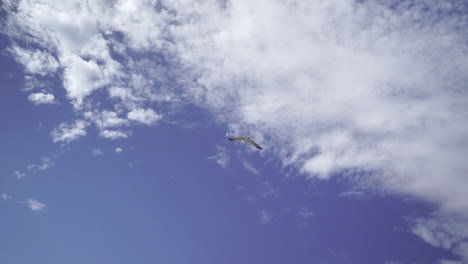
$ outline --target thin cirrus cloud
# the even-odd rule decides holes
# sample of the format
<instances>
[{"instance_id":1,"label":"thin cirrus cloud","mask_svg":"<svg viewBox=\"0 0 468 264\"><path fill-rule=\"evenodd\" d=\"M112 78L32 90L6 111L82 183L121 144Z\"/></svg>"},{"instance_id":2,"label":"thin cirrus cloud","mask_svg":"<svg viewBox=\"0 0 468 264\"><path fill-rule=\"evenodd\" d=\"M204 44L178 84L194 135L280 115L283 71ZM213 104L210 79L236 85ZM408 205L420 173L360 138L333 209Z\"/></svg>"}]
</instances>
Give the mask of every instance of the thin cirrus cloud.
<instances>
[{"instance_id":1,"label":"thin cirrus cloud","mask_svg":"<svg viewBox=\"0 0 468 264\"><path fill-rule=\"evenodd\" d=\"M457 233L464 225L463 235L468 228L468 200L466 196L468 166L465 160L468 155L468 97L466 93L468 62L466 6L462 0L441 1L425 0L382 3L375 1L234 1L222 6L215 1L200 1L194 4L182 0L161 3L166 7L156 10L148 1L116 2L110 5L103 1L94 1L85 6L73 1L51 1L46 4L35 1L4 1L9 11L7 33L13 38L28 35L23 39L48 48L41 52L56 50L54 57L64 70L63 87L76 113L97 126L99 122L86 119L84 108L99 113L114 111L131 123L151 125L165 116L150 109L165 103L188 103L202 105L220 116L232 133L241 133L269 139L269 153L281 161L284 167L291 167L307 177L327 179L345 170L358 177L363 190L367 184L377 183L380 188L421 198L436 204L438 208L432 217L416 219L414 232L430 244L435 233L432 221L438 222L451 239L436 246L447 247L468 259L468 248ZM78 120L73 123L62 123L52 134L53 142L69 142L85 135L89 122ZM155 54L167 57L166 66L145 57L139 59L131 58L129 54ZM54 71L54 67L37 69L22 61L20 53L11 52L28 71L39 73ZM97 90L109 93L106 99L93 97ZM98 100L105 100L110 109L101 109ZM118 61L111 56L111 50L123 59ZM42 56L31 57L38 62L47 56Z\"/></svg>"},{"instance_id":2,"label":"thin cirrus cloud","mask_svg":"<svg viewBox=\"0 0 468 264\"><path fill-rule=\"evenodd\" d=\"M21 179L25 177L26 175L26 173L20 171L16 171L15 170L14 175L17 179Z\"/></svg>"},{"instance_id":3,"label":"thin cirrus cloud","mask_svg":"<svg viewBox=\"0 0 468 264\"><path fill-rule=\"evenodd\" d=\"M35 169L40 170L46 170L54 166L55 165L53 159L47 156L45 156L41 158L41 162L28 165L27 168L29 170Z\"/></svg>"},{"instance_id":4,"label":"thin cirrus cloud","mask_svg":"<svg viewBox=\"0 0 468 264\"><path fill-rule=\"evenodd\" d=\"M227 168L229 164L230 158L229 154L227 152L226 148L223 147L218 145L217 147L216 145L217 153L211 156L206 157L206 159L212 160L214 161L220 166L225 169Z\"/></svg>"},{"instance_id":5,"label":"thin cirrus cloud","mask_svg":"<svg viewBox=\"0 0 468 264\"><path fill-rule=\"evenodd\" d=\"M12 196L8 194L4 193L3 192L0 196L3 200L8 200L12 198Z\"/></svg>"},{"instance_id":6,"label":"thin cirrus cloud","mask_svg":"<svg viewBox=\"0 0 468 264\"><path fill-rule=\"evenodd\" d=\"M260 222L263 224L265 224L271 221L272 220L272 216L270 212L268 210L264 209L263 208L260 212Z\"/></svg>"},{"instance_id":7,"label":"thin cirrus cloud","mask_svg":"<svg viewBox=\"0 0 468 264\"><path fill-rule=\"evenodd\" d=\"M94 148L91 153L93 156L98 156L103 155L104 152L103 151L101 148Z\"/></svg>"}]
</instances>

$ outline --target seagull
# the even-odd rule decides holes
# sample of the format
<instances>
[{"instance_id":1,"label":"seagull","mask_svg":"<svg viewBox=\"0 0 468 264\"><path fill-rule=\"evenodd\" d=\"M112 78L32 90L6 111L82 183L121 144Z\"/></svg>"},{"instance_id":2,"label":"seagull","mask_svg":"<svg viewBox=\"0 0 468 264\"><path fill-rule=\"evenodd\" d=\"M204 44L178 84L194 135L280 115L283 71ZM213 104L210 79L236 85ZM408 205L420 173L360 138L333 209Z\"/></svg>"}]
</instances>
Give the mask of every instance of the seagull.
<instances>
[{"instance_id":1,"label":"seagull","mask_svg":"<svg viewBox=\"0 0 468 264\"><path fill-rule=\"evenodd\" d=\"M245 137L240 137L236 138L227 138L232 141L237 140L242 140L246 143L250 143L258 149L262 149L263 148L251 139L249 137L243 138Z\"/></svg>"}]
</instances>

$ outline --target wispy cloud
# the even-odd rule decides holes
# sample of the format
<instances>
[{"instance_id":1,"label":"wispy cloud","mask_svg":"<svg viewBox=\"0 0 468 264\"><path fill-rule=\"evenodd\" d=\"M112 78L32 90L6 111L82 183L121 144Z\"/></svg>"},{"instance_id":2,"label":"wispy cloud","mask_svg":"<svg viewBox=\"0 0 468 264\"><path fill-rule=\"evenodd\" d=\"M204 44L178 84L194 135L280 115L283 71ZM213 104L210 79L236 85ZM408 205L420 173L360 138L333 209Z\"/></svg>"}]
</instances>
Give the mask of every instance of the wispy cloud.
<instances>
[{"instance_id":1,"label":"wispy cloud","mask_svg":"<svg viewBox=\"0 0 468 264\"><path fill-rule=\"evenodd\" d=\"M347 198L362 199L366 197L366 195L363 191L351 190L350 191L346 191L339 194L338 196L340 197Z\"/></svg>"},{"instance_id":2,"label":"wispy cloud","mask_svg":"<svg viewBox=\"0 0 468 264\"><path fill-rule=\"evenodd\" d=\"M52 158L46 156L41 158L41 162L39 163L31 164L26 167L30 170L34 169L41 170L45 170L50 168L54 166L55 165L52 159Z\"/></svg>"},{"instance_id":3,"label":"wispy cloud","mask_svg":"<svg viewBox=\"0 0 468 264\"><path fill-rule=\"evenodd\" d=\"M301 217L303 219L308 219L314 216L315 214L312 210L307 207L300 207L298 213L299 217Z\"/></svg>"},{"instance_id":4,"label":"wispy cloud","mask_svg":"<svg viewBox=\"0 0 468 264\"><path fill-rule=\"evenodd\" d=\"M245 169L250 172L256 175L260 175L260 171L256 168L250 163L249 162L244 160L242 163L242 164L244 168Z\"/></svg>"},{"instance_id":5,"label":"wispy cloud","mask_svg":"<svg viewBox=\"0 0 468 264\"><path fill-rule=\"evenodd\" d=\"M457 254L463 257L463 261L459 263L464 263L468 262L468 243L466 239L468 236L468 221L460 216L448 216L443 214L441 215L436 215L431 218L419 218L414 221L413 233L417 235L426 242L436 247L440 247L448 250L452 250ZM450 261L446 259L445 263L450 263Z\"/></svg>"},{"instance_id":6,"label":"wispy cloud","mask_svg":"<svg viewBox=\"0 0 468 264\"><path fill-rule=\"evenodd\" d=\"M262 182L260 190L260 195L265 198L269 197L278 196L279 189L273 187L270 183L271 182L264 181L266 182Z\"/></svg>"},{"instance_id":7,"label":"wispy cloud","mask_svg":"<svg viewBox=\"0 0 468 264\"><path fill-rule=\"evenodd\" d=\"M265 209L262 209L260 212L260 222L263 224L265 224L271 221L272 220L272 216L270 212Z\"/></svg>"},{"instance_id":8,"label":"wispy cloud","mask_svg":"<svg viewBox=\"0 0 468 264\"><path fill-rule=\"evenodd\" d=\"M205 158L207 159L215 161L217 164L223 168L227 168L228 164L229 164L230 158L226 150L227 149L223 147L218 145L219 146L216 146L217 153L214 155Z\"/></svg>"},{"instance_id":9,"label":"wispy cloud","mask_svg":"<svg viewBox=\"0 0 468 264\"><path fill-rule=\"evenodd\" d=\"M77 139L87 134L86 129L89 124L85 121L81 120L77 120L73 123L62 123L55 129L51 132L52 139L54 143L59 142L63 142L68 143Z\"/></svg>"},{"instance_id":10,"label":"wispy cloud","mask_svg":"<svg viewBox=\"0 0 468 264\"><path fill-rule=\"evenodd\" d=\"M92 150L92 155L95 156L99 156L103 154L103 153L102 149L98 148L96 148Z\"/></svg>"},{"instance_id":11,"label":"wispy cloud","mask_svg":"<svg viewBox=\"0 0 468 264\"><path fill-rule=\"evenodd\" d=\"M28 199L27 202L27 204L32 211L43 211L45 209L46 205L34 199Z\"/></svg>"},{"instance_id":12,"label":"wispy cloud","mask_svg":"<svg viewBox=\"0 0 468 264\"><path fill-rule=\"evenodd\" d=\"M21 179L25 177L26 175L26 173L20 171L16 171L15 170L14 175L17 179Z\"/></svg>"},{"instance_id":13,"label":"wispy cloud","mask_svg":"<svg viewBox=\"0 0 468 264\"><path fill-rule=\"evenodd\" d=\"M25 49L15 45L8 49L9 52L13 54L15 59L24 66L26 72L31 74L35 74L43 76L53 73L59 68L59 64L55 58L47 52L42 51L34 49Z\"/></svg>"},{"instance_id":14,"label":"wispy cloud","mask_svg":"<svg viewBox=\"0 0 468 264\"><path fill-rule=\"evenodd\" d=\"M119 116L119 113L112 111L105 110L103 111L99 112L94 112L88 111L84 113L84 117L85 116L87 120L94 122L98 128L102 129L111 128L116 128L130 124L128 120Z\"/></svg>"},{"instance_id":15,"label":"wispy cloud","mask_svg":"<svg viewBox=\"0 0 468 264\"><path fill-rule=\"evenodd\" d=\"M12 196L8 194L4 193L3 194L2 192L1 197L3 200L8 200L12 198Z\"/></svg>"}]
</instances>

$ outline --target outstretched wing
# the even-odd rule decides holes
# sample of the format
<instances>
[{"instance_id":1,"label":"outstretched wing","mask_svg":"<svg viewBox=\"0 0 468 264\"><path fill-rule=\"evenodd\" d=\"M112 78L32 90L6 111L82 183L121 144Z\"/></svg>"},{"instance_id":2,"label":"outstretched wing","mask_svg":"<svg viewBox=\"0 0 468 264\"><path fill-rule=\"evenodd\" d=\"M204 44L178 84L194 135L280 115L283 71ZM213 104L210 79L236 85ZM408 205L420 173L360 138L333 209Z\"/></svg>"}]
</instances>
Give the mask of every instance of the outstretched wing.
<instances>
[{"instance_id":1,"label":"outstretched wing","mask_svg":"<svg viewBox=\"0 0 468 264\"><path fill-rule=\"evenodd\" d=\"M261 149L263 148L255 142L253 140L249 139L248 142L255 146L256 148Z\"/></svg>"},{"instance_id":2,"label":"outstretched wing","mask_svg":"<svg viewBox=\"0 0 468 264\"><path fill-rule=\"evenodd\" d=\"M245 140L245 138L241 137L237 137L239 138L227 138L232 141L237 140Z\"/></svg>"}]
</instances>

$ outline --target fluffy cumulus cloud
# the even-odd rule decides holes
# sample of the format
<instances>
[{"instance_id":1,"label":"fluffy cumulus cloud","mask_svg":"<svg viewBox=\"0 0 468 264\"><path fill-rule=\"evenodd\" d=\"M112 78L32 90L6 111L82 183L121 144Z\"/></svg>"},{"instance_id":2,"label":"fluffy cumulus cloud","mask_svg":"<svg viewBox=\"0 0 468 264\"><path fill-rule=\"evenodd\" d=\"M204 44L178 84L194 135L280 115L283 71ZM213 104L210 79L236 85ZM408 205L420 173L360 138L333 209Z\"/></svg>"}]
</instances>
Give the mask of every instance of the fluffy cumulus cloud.
<instances>
[{"instance_id":1,"label":"fluffy cumulus cloud","mask_svg":"<svg viewBox=\"0 0 468 264\"><path fill-rule=\"evenodd\" d=\"M104 137L105 138L111 139L126 138L128 137L127 134L126 134L123 132L111 130L103 130L102 132L101 130L100 136Z\"/></svg>"},{"instance_id":2,"label":"fluffy cumulus cloud","mask_svg":"<svg viewBox=\"0 0 468 264\"><path fill-rule=\"evenodd\" d=\"M38 92L40 93L33 93L28 96L28 100L35 104L35 105L44 104L54 104L55 102L55 98L53 94Z\"/></svg>"},{"instance_id":3,"label":"fluffy cumulus cloud","mask_svg":"<svg viewBox=\"0 0 468 264\"><path fill-rule=\"evenodd\" d=\"M34 199L28 199L26 203L27 203L28 207L33 211L43 211L45 209L46 205Z\"/></svg>"},{"instance_id":4,"label":"fluffy cumulus cloud","mask_svg":"<svg viewBox=\"0 0 468 264\"><path fill-rule=\"evenodd\" d=\"M383 188L425 199L438 205L437 216L415 224L415 233L431 242L431 221L452 222L444 227L448 236L456 237L456 225L468 224L468 166L465 160L468 155L468 98L466 85L468 81L467 8L464 0L362 1L345 0L317 1L274 0L246 1L162 1L150 0L128 1L92 1L85 5L79 1L29 1L4 1L8 12L6 34L43 48L30 50L27 45L11 47L11 52L30 74L47 74L57 67L63 68L63 87L77 114L100 128L100 134L116 135L116 128L133 123L151 125L163 117L170 118L169 114L156 112L150 109L164 109L163 104L194 104L212 110L233 134L247 134L266 147L267 152L282 161L283 166L293 168L307 177L324 179L344 174L359 177L359 183L373 182ZM87 121L61 124L55 131L54 141L69 141L84 135ZM23 53L33 54L45 62L54 57L58 64L41 70L22 62ZM456 241L457 245L449 248L463 256L465 246ZM87 119L85 112L92 112L98 119ZM103 109L102 99L113 108Z\"/></svg>"},{"instance_id":5,"label":"fluffy cumulus cloud","mask_svg":"<svg viewBox=\"0 0 468 264\"><path fill-rule=\"evenodd\" d=\"M112 128L124 126L128 124L128 120L124 118L119 117L117 112L104 110L104 111L94 113L89 111L84 113L84 116L89 120L93 122L98 126L96 127L103 129L108 128Z\"/></svg>"},{"instance_id":6,"label":"fluffy cumulus cloud","mask_svg":"<svg viewBox=\"0 0 468 264\"><path fill-rule=\"evenodd\" d=\"M138 122L143 124L150 125L154 123L158 120L161 119L161 115L157 114L154 110L150 109L134 109L128 113L128 119L131 120Z\"/></svg>"},{"instance_id":7,"label":"fluffy cumulus cloud","mask_svg":"<svg viewBox=\"0 0 468 264\"><path fill-rule=\"evenodd\" d=\"M59 64L53 56L47 52L34 49L25 49L15 45L8 49L10 53L12 53L17 61L24 66L25 72L31 74L35 74L43 76L56 72L59 66Z\"/></svg>"},{"instance_id":8,"label":"fluffy cumulus cloud","mask_svg":"<svg viewBox=\"0 0 468 264\"><path fill-rule=\"evenodd\" d=\"M68 143L81 137L86 135L87 134L86 129L88 125L89 124L85 121L81 120L77 120L73 123L62 123L56 128L52 131L51 136L54 143L57 142L63 142Z\"/></svg>"}]
</instances>

